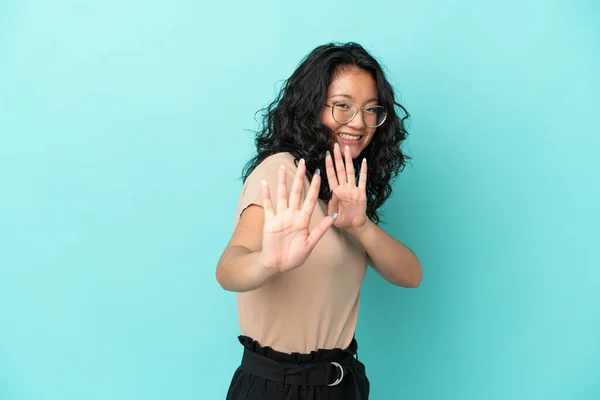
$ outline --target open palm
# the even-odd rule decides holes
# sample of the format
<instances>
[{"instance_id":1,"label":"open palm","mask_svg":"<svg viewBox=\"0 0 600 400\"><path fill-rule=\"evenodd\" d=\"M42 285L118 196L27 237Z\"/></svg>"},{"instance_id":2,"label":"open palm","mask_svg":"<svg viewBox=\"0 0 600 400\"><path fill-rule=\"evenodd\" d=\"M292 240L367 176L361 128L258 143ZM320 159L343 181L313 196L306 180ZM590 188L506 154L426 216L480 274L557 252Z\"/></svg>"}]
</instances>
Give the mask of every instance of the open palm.
<instances>
[{"instance_id":1,"label":"open palm","mask_svg":"<svg viewBox=\"0 0 600 400\"><path fill-rule=\"evenodd\" d=\"M263 180L263 198L265 217L262 245L262 253L263 265L267 268L271 268L284 272L298 267L304 263L320 239L331 226L335 220L334 216L327 216L309 232L310 221L318 198L320 183L320 173L315 173L303 204L301 204L304 180L306 168L304 161L301 159L290 191L289 202L287 194L286 175L283 165L279 171L277 190L277 208L276 213L273 208L268 186Z\"/></svg>"},{"instance_id":2,"label":"open palm","mask_svg":"<svg viewBox=\"0 0 600 400\"><path fill-rule=\"evenodd\" d=\"M334 224L338 228L348 229L357 228L366 223L367 219L366 213L367 199L366 193L367 171L367 166L366 159L363 159L360 170L358 185L356 183L356 177L351 155L350 150L346 147L343 160L338 144L334 148L335 167L331 155L327 155L326 160L326 167L328 183L333 193L328 206L329 215L337 211L338 217Z\"/></svg>"}]
</instances>

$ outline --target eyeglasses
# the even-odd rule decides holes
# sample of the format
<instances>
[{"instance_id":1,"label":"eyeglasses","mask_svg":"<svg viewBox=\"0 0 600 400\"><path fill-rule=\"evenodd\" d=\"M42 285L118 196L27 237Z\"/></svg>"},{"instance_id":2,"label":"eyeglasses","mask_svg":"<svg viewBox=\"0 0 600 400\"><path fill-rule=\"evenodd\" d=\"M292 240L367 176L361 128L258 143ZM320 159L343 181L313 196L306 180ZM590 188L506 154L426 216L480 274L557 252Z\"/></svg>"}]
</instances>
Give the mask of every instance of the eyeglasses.
<instances>
[{"instance_id":1,"label":"eyeglasses","mask_svg":"<svg viewBox=\"0 0 600 400\"><path fill-rule=\"evenodd\" d=\"M348 102L335 102L333 105L325 104L326 106L331 108L333 119L340 124L346 124L353 120L358 112L359 107L352 103ZM361 107L363 120L366 126L370 128L375 128L380 126L385 122L387 115L387 111L384 107L376 105L378 106L371 106L363 108Z\"/></svg>"}]
</instances>

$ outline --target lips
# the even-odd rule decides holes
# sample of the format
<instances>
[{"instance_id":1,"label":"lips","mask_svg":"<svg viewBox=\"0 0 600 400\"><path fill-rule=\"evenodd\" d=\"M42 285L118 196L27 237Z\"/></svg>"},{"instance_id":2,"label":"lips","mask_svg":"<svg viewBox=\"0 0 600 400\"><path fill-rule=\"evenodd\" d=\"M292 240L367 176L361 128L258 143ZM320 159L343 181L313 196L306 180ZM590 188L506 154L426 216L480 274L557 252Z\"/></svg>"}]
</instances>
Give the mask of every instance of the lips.
<instances>
[{"instance_id":1,"label":"lips","mask_svg":"<svg viewBox=\"0 0 600 400\"><path fill-rule=\"evenodd\" d=\"M348 145L354 145L359 144L364 135L360 135L345 133L340 133L337 135L339 142L340 140L341 144Z\"/></svg>"}]
</instances>

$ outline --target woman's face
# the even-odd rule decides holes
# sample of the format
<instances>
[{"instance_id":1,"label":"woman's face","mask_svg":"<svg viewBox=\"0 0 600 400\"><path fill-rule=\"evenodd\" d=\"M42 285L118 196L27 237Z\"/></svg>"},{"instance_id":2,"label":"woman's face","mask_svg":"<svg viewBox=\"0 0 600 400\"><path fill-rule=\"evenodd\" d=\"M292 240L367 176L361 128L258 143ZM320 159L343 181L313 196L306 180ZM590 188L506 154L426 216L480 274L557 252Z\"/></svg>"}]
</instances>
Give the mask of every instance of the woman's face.
<instances>
[{"instance_id":1,"label":"woman's face","mask_svg":"<svg viewBox=\"0 0 600 400\"><path fill-rule=\"evenodd\" d=\"M345 146L349 146L350 151L353 159L357 158L370 142L375 134L376 128L370 128L365 125L363 118L363 108L370 106L378 105L377 87L375 81L369 73L359 68L352 68L343 71L337 74L329 86L326 101L327 106L324 105L321 116L322 122L334 133L335 141L339 144L343 155ZM340 107L346 108L348 105L353 104L358 107L358 112L351 121L344 124L340 124L334 119L331 106L336 102L345 104Z\"/></svg>"}]
</instances>

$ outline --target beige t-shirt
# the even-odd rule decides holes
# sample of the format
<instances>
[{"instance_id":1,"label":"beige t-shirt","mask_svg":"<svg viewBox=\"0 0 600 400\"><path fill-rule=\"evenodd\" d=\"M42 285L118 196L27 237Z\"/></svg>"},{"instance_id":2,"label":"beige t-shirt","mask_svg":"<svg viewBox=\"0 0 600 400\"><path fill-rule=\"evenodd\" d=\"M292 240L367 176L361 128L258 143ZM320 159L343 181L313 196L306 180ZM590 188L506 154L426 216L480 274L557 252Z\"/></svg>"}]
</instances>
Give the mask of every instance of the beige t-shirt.
<instances>
[{"instance_id":1,"label":"beige t-shirt","mask_svg":"<svg viewBox=\"0 0 600 400\"><path fill-rule=\"evenodd\" d=\"M363 248L346 232L332 226L321 239L302 266L273 278L256 290L237 294L239 323L242 335L249 336L264 346L269 346L278 351L289 353L295 352L306 353L319 349L346 348L354 336L359 305L360 289L366 273L367 257ZM273 206L276 211L278 169L283 164L287 172L286 179L289 191L297 169L292 155L288 153L278 153L267 158L254 170L246 181L238 201L235 223L237 224L242 212L251 204L262 205L261 180L266 180L269 186ZM327 202L319 199L312 216L310 227L314 226L327 215ZM309 180L304 178L304 197L310 186Z\"/></svg>"}]
</instances>

